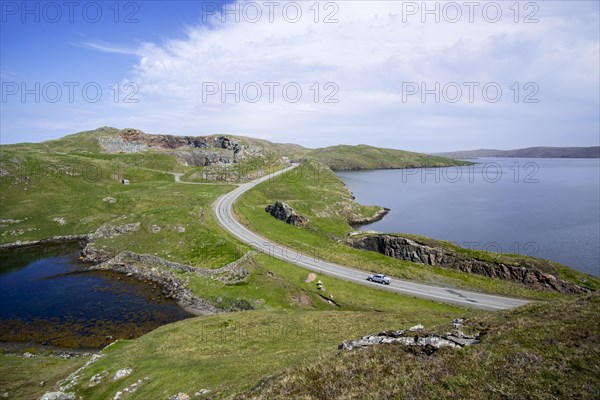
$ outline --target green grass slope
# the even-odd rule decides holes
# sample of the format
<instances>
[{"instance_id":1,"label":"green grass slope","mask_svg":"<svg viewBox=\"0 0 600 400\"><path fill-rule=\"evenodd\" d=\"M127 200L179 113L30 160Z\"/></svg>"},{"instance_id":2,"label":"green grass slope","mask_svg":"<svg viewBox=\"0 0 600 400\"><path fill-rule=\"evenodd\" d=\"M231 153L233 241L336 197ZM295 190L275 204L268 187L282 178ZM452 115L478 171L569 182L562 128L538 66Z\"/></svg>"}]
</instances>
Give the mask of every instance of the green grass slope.
<instances>
[{"instance_id":1,"label":"green grass slope","mask_svg":"<svg viewBox=\"0 0 600 400\"><path fill-rule=\"evenodd\" d=\"M129 162L136 163L135 155L129 155L125 161L119 155L97 158L41 151L17 151L9 149L2 152L5 160L12 161L3 163L3 170L8 171L0 183L0 243L10 243L19 240L36 240L61 235L92 233L103 224L120 225L138 222L142 225L139 230L116 238L98 240L99 245L108 247L113 254L126 250L157 255L164 258L206 267L219 267L236 259L247 250L242 248L219 228L210 211L210 205L218 196L231 190L232 186L218 185L184 185L175 183L172 176L139 168ZM121 185L117 179L119 175L131 180L131 185ZM137 155L139 160L145 155Z\"/></svg>"},{"instance_id":2,"label":"green grass slope","mask_svg":"<svg viewBox=\"0 0 600 400\"><path fill-rule=\"evenodd\" d=\"M346 221L349 215L372 215L379 207L357 205L343 183L328 167L316 162L308 162L290 172L270 180L252 189L242 196L234 207L240 220L254 231L258 232L272 240L291 247L305 254L371 272L379 272L400 278L438 285L478 290L483 292L529 298L546 298L561 297L556 293L533 291L518 283L455 271L447 269L399 260L378 253L355 249L346 245L342 242L352 230ZM265 206L279 200L286 202L299 213L309 218L308 227L302 228L287 224L272 217L264 211ZM592 288L600 287L596 278L553 263L563 279ZM510 261L511 255L500 255L489 252L478 252L477 256L492 259L502 258Z\"/></svg>"},{"instance_id":3,"label":"green grass slope","mask_svg":"<svg viewBox=\"0 0 600 400\"><path fill-rule=\"evenodd\" d=\"M600 295L594 294L585 297L548 303L536 303L513 310L476 317L466 322L465 329L484 333L479 344L459 350L441 350L431 355L408 351L400 345L391 344L339 353L312 365L291 368L265 381L258 387L235 398L238 399L384 399L549 399L599 399L600 392ZM444 332L448 330L448 323L432 331ZM387 327L395 329L397 325Z\"/></svg>"},{"instance_id":4,"label":"green grass slope","mask_svg":"<svg viewBox=\"0 0 600 400\"><path fill-rule=\"evenodd\" d=\"M424 167L439 167L459 165L470 165L470 162L460 161L445 157L394 149L382 148L366 145L339 145L315 149L306 148L299 145L286 143L275 143L262 139L258 139L241 136L233 136L245 144L261 147L265 149L285 156L293 160L310 160L319 162L334 170L357 170L380 169L415 168Z\"/></svg>"},{"instance_id":5,"label":"green grass slope","mask_svg":"<svg viewBox=\"0 0 600 400\"><path fill-rule=\"evenodd\" d=\"M41 151L56 152L97 153L101 151L98 141L98 137L103 136L115 136L119 130L112 127L101 127L94 130L80 132L66 135L58 139L45 141L40 143L21 143L6 145L1 145L0 148L5 149L32 151L36 150Z\"/></svg>"},{"instance_id":6,"label":"green grass slope","mask_svg":"<svg viewBox=\"0 0 600 400\"><path fill-rule=\"evenodd\" d=\"M136 340L119 342L103 351L105 356L87 368L80 382L88 382L93 375L108 371L110 378L118 369L131 367L133 371L129 377L115 382L109 378L91 389L84 383L77 386L76 393L89 400L112 398L116 392L145 377L150 378L136 392L128 395L127 399L165 399L180 392L193 396L195 392L202 388L211 390L211 398L222 398L250 388L265 374L271 374L290 365L309 365L321 357L334 355L338 344L346 337L364 334L387 327L411 324L440 322L458 313L442 309L426 312L426 308L421 308L421 314L416 314L415 309L399 306L396 313L315 311L250 311L196 318L164 326Z\"/></svg>"},{"instance_id":7,"label":"green grass slope","mask_svg":"<svg viewBox=\"0 0 600 400\"><path fill-rule=\"evenodd\" d=\"M175 271L196 295L225 310L250 305L254 310L191 319L164 326L137 339L121 341L105 350L105 356L85 370L76 391L85 399L106 399L140 379L147 378L136 392L126 395L128 399L166 398L182 391L192 396L201 388L211 389L213 398L224 398L252 388L263 376L271 375L291 365L312 369L320 359L335 362L339 342L383 329L398 328L420 323L431 326L462 316L485 319L485 313L414 298L321 276L325 290L306 280L309 271L259 253L242 264L249 274L246 280L234 284ZM174 156L166 152L147 152L132 154L103 154L97 146L97 137L118 134L115 128L102 128L39 144L0 146L0 244L60 235L91 233L103 224L120 225L139 221L141 229L110 239L98 239L96 244L113 254L126 250L156 255L168 260L208 268L220 268L251 250L220 229L210 208L213 201L234 186L223 184L194 185L177 183L164 171L185 173L191 181L199 171L179 164ZM550 299L563 296L533 293L516 284L395 260L376 254L349 248L340 242L352 229L346 221L350 217L373 215L380 207L357 205L341 180L324 164L311 160L293 171L259 185L240 200L235 211L253 230L320 259L327 259L360 268L424 282L476 289L488 292ZM28 359L0 354L1 389L8 389L14 398L37 398L42 390L30 387L38 377L49 382L42 391L50 391L55 381L80 365L80 360L65 363L52 359ZM342 169L412 166L419 162L436 163L436 158L382 149L340 146L333 152L320 152L323 160ZM292 227L267 215L265 205L282 199L311 220L307 228ZM314 151L291 145L283 145L263 143L269 153L302 154L299 159ZM118 369L132 367L132 375L114 382L111 377ZM92 375L105 372L109 374L98 386L88 387ZM120 177L130 179L131 185L119 184ZM391 164L372 163L371 158L379 158ZM249 168L262 168L256 159ZM511 319L517 314L502 314L502 318ZM450 381L460 388L464 380ZM280 396L280 390L273 385L274 396ZM574 361L574 368L585 368Z\"/></svg>"},{"instance_id":8,"label":"green grass slope","mask_svg":"<svg viewBox=\"0 0 600 400\"><path fill-rule=\"evenodd\" d=\"M67 359L57 356L26 358L19 355L0 354L0 394L2 398L25 400L29 399L33 400L37 400L46 392L60 381L73 372L84 365L88 357L69 358ZM35 353L34 349L30 350Z\"/></svg>"},{"instance_id":9,"label":"green grass slope","mask_svg":"<svg viewBox=\"0 0 600 400\"><path fill-rule=\"evenodd\" d=\"M380 148L366 145L348 146L350 145L340 145L330 147L311 150L301 155L305 158L323 163L333 170L354 170L377 169L413 168L426 167L441 167L455 165L469 165L470 163L442 157L393 149Z\"/></svg>"},{"instance_id":10,"label":"green grass slope","mask_svg":"<svg viewBox=\"0 0 600 400\"><path fill-rule=\"evenodd\" d=\"M400 150L381 148L365 145L341 145L315 149L308 149L296 144L271 142L267 140L241 136L227 135L238 140L241 144L261 148L263 155L246 159L242 162L223 167L217 166L202 167L198 166L185 166L179 163L172 150L153 149L134 154L104 154L97 138L118 135L119 129L111 127L101 127L96 129L68 135L61 138L40 143L23 143L0 146L0 163L10 163L10 159L4 153L16 152L25 153L44 153L79 157L79 163L85 163L89 160L112 160L128 166L150 169L184 173L182 180L193 182L205 182L207 174L212 176L212 180L228 177L234 180L251 180L266 172L275 171L281 168L281 157L285 156L292 160L311 160L320 162L335 170L389 169L394 168L439 167L455 165L467 165L471 163L442 157Z\"/></svg>"},{"instance_id":11,"label":"green grass slope","mask_svg":"<svg viewBox=\"0 0 600 400\"><path fill-rule=\"evenodd\" d=\"M172 175L159 172L177 170L177 162L172 155L162 153L106 154L91 151L98 136L117 134L115 128L101 128L93 131L72 135L59 140L37 144L21 144L1 147L0 212L0 243L42 239L54 236L91 233L105 223L115 226L140 222L140 229L117 237L97 239L95 245L114 255L126 250L158 256L168 260L206 268L219 268L237 259L251 249L225 233L215 221L210 205L220 195L234 187L218 184L190 185L175 183ZM348 230L346 219L350 216L371 216L380 208L373 206L363 206L356 204L342 182L327 168L315 163L298 170L300 174L286 175L287 183L296 189L295 198L290 200L286 188L274 198L282 197L311 217L311 232L316 239L312 241L315 257L322 257L320 240L346 234ZM286 308L291 303L297 308L303 308L292 300L304 293L286 282L293 278L288 274L278 280L267 274L260 263L249 263L250 281L257 285L225 286L193 276L185 276L196 293L225 308L239 300L251 301L255 308ZM261 219L272 225L273 221L260 207L259 212ZM276 287L274 296L259 296L260 292L267 292L270 287ZM120 185L119 178L129 178L131 185ZM305 185L306 181L315 182L311 188ZM314 300L319 296L307 293ZM376 308L375 301L367 304ZM322 195L315 197L319 189Z\"/></svg>"}]
</instances>

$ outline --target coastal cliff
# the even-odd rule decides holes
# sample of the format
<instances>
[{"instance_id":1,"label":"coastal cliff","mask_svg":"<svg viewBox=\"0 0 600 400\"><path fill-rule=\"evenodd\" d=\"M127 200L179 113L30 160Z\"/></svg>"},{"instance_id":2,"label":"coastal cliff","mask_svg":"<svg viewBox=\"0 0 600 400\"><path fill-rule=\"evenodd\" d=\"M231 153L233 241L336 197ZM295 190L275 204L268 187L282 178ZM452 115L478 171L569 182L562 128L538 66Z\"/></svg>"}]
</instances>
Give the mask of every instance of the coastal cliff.
<instances>
[{"instance_id":1,"label":"coastal cliff","mask_svg":"<svg viewBox=\"0 0 600 400\"><path fill-rule=\"evenodd\" d=\"M549 290L567 294L579 294L589 292L589 290L576 284L564 281L553 274L542 270L536 266L534 262L524 258L519 258L513 263L494 261L463 254L445 247L428 245L406 237L383 234L378 234L346 239L346 243L354 248L377 252L397 259L450 269L501 279L518 282L523 284L534 290Z\"/></svg>"},{"instance_id":2,"label":"coastal cliff","mask_svg":"<svg viewBox=\"0 0 600 400\"><path fill-rule=\"evenodd\" d=\"M220 135L214 136L180 136L160 134L148 134L136 129L123 129L115 135L98 137L98 141L104 153L139 153L149 150L169 152L176 156L181 164L195 166L205 166L238 163L253 157L262 157L265 153L261 147L244 145L234 138Z\"/></svg>"}]
</instances>

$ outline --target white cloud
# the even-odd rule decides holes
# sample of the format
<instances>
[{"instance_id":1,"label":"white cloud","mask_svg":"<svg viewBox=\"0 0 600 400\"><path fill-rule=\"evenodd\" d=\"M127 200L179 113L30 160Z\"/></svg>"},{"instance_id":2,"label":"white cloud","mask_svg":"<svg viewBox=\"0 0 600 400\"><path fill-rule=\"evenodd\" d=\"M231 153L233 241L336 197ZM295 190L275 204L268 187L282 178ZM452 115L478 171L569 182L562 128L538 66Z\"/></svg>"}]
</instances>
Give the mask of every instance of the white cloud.
<instances>
[{"instance_id":1,"label":"white cloud","mask_svg":"<svg viewBox=\"0 0 600 400\"><path fill-rule=\"evenodd\" d=\"M138 55L135 49L128 48L120 46L109 44L97 42L73 42L72 45L79 47L87 48L98 51L106 53L118 54L125 55Z\"/></svg>"},{"instance_id":2,"label":"white cloud","mask_svg":"<svg viewBox=\"0 0 600 400\"><path fill-rule=\"evenodd\" d=\"M475 23L468 23L467 9L463 7L463 19L457 23L435 23L429 15L429 23L422 23L418 15L404 15L402 2L365 2L339 2L338 24L315 23L308 3L302 3L303 16L298 23L288 23L279 13L272 24L265 17L258 23L212 21L211 26L190 27L186 40L176 40L161 44L146 44L139 49L140 60L135 67L135 76L150 107L160 107L166 97L181 104L175 110L165 107L145 124L147 128L178 129L179 120L185 119L190 133L228 131L268 137L282 141L300 141L314 145L329 145L343 138L347 142L368 142L424 150L488 146L510 147L557 142L566 139L560 130L560 115L542 112L562 104L562 96L587 104L597 101L598 55L597 23L586 21L594 8L558 13L560 5L539 3L538 24L514 23L508 3L502 3L503 17L497 24L486 22L481 14L475 13ZM467 86L459 104L435 103L431 94L424 105L416 95L402 102L403 82L426 82L429 88L451 82L498 82L504 92L499 104L486 104L478 87L473 105L467 101ZM302 100L295 105L286 100L278 86L274 104L267 102L267 88L263 86L263 100L255 104L243 100L238 105L230 94L222 105L219 94L201 98L208 81L231 88L254 82L298 83L303 91ZM538 82L540 104L513 104L510 86L515 82L525 83ZM339 87L338 104L322 104L325 92L322 85L332 81ZM593 115L581 115L589 119L583 127L591 132L597 125ZM315 103L311 86L315 81L320 85L319 102ZM522 86L520 96L528 94Z\"/></svg>"},{"instance_id":3,"label":"white cloud","mask_svg":"<svg viewBox=\"0 0 600 400\"><path fill-rule=\"evenodd\" d=\"M265 6L259 23L235 22L231 14L223 24L216 15L209 23L189 27L185 39L143 44L133 51L104 44L86 44L100 51L135 53L139 58L129 75L140 87L140 102L125 109L122 104L111 107L117 111L110 123L119 126L134 126L149 132L169 132L183 134L230 132L314 146L323 146L338 143L366 143L423 151L487 147L513 148L535 145L597 145L599 125L597 112L599 77L598 8L591 2L537 2L536 24L515 23L510 8L514 2L499 2L504 13L498 23L487 23L478 7L470 24L466 6L461 7L463 17L458 23L435 22L430 14L427 23L421 23L420 14L406 16L407 2L387 1L336 2L338 23L314 23L313 2L296 2L302 6L302 17L298 23L287 23L278 7L273 24L268 20ZM422 104L418 95L403 102L403 84L407 82L425 82L430 89L439 81L442 87L449 82L479 82L474 103L468 102L468 89L463 86L462 102L452 104L443 100L437 105L430 94ZM262 100L254 104L242 98L238 104L230 93L223 104L218 94L203 100L203 90L210 81L231 88L256 83L264 90ZM529 93L523 86L527 81L539 84L539 104L515 104L510 86L515 82L520 82L520 100ZM503 90L502 101L491 105L482 99L481 86L489 82L497 82ZM283 84L297 82L302 89L302 99L294 104L286 100L282 92ZM578 120L579 134L576 144L566 133L574 120ZM273 103L269 103L266 82L278 82ZM328 2L320 2L320 20L335 8L323 9ZM520 21L532 11L521 2ZM323 103L327 93L340 101L336 104ZM315 103L314 82L319 86L319 101ZM255 95L249 85L249 98ZM335 86L323 87L331 81Z\"/></svg>"}]
</instances>

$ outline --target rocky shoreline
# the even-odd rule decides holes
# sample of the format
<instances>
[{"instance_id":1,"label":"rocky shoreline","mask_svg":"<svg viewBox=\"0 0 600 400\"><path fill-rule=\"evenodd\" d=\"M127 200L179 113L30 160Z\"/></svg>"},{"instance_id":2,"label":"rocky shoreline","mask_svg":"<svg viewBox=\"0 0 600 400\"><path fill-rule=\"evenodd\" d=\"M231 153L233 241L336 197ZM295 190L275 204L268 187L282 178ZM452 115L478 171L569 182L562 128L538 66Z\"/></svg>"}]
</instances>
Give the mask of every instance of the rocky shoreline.
<instances>
[{"instance_id":1,"label":"rocky shoreline","mask_svg":"<svg viewBox=\"0 0 600 400\"><path fill-rule=\"evenodd\" d=\"M185 310L196 315L208 315L228 311L216 307L205 300L197 296L187 288L188 280L183 280L169 270L176 270L193 273L198 276L221 280L228 284L238 283L246 279L248 272L240 265L254 255L252 251L239 259L223 267L213 270L194 267L165 260L159 257L126 251L109 260L98 263L87 268L89 270L109 270L125 274L143 282L152 282L161 286L163 295L167 298L172 298ZM84 254L87 260L94 262L95 260L84 248ZM95 252L91 254L99 254Z\"/></svg>"},{"instance_id":2,"label":"rocky shoreline","mask_svg":"<svg viewBox=\"0 0 600 400\"><path fill-rule=\"evenodd\" d=\"M518 260L515 265L472 257L441 247L435 247L401 236L385 234L376 234L360 237L347 239L346 243L354 248L376 252L402 260L450 269L521 283L534 290L548 290L568 294L580 294L589 292L589 289L580 286L563 280L548 272L542 271L526 260Z\"/></svg>"},{"instance_id":3,"label":"rocky shoreline","mask_svg":"<svg viewBox=\"0 0 600 400\"><path fill-rule=\"evenodd\" d=\"M0 244L0 250L14 250L41 245L48 244L60 244L79 243L82 248L90 242L93 238L93 234L84 234L82 235L76 235L56 236L48 238L38 240L28 241L18 241L4 244Z\"/></svg>"},{"instance_id":4,"label":"rocky shoreline","mask_svg":"<svg viewBox=\"0 0 600 400\"><path fill-rule=\"evenodd\" d=\"M140 223L133 223L120 226L103 225L92 234L58 236L32 241L19 241L0 245L0 250L7 251L12 251L46 245L78 243L81 250L81 261L93 264L85 270L108 270L123 274L142 282L150 282L160 286L163 295L176 301L180 307L193 314L198 316L230 311L225 309L217 308L206 300L197 296L187 288L188 281L184 281L170 270L175 270L194 273L198 276L219 280L227 284L235 284L245 281L249 273L240 265L253 256L254 252L249 252L239 259L223 267L212 270L168 261L156 256L123 251L114 257L104 249L95 247L94 239L104 237L113 237L139 229Z\"/></svg>"},{"instance_id":5,"label":"rocky shoreline","mask_svg":"<svg viewBox=\"0 0 600 400\"><path fill-rule=\"evenodd\" d=\"M370 224L381 220L392 210L383 206L379 211L376 212L373 216L364 218L353 218L349 219L348 223L352 226L358 226Z\"/></svg>"},{"instance_id":6,"label":"rocky shoreline","mask_svg":"<svg viewBox=\"0 0 600 400\"><path fill-rule=\"evenodd\" d=\"M124 274L143 282L152 282L161 286L161 292L165 298L171 298L187 311L197 316L204 315L208 315L220 312L217 308L213 306L204 300L194 295L187 287L187 282L183 281L172 273L160 268L146 266L142 264L125 263L121 261L120 255L106 262L88 267L87 270L108 270Z\"/></svg>"}]
</instances>

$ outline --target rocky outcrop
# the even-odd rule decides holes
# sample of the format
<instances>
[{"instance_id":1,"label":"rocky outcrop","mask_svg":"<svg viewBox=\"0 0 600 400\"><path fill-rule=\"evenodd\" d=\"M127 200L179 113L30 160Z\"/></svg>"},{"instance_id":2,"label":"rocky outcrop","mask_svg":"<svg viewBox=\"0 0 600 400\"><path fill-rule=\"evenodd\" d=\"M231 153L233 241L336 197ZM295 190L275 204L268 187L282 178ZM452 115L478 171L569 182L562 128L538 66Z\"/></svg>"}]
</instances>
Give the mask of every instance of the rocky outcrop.
<instances>
[{"instance_id":1,"label":"rocky outcrop","mask_svg":"<svg viewBox=\"0 0 600 400\"><path fill-rule=\"evenodd\" d=\"M185 165L202 166L208 166L216 164L229 164L235 162L235 153L232 151L214 151L192 150L188 150L184 151L176 151L175 154L181 163Z\"/></svg>"},{"instance_id":2,"label":"rocky outcrop","mask_svg":"<svg viewBox=\"0 0 600 400\"><path fill-rule=\"evenodd\" d=\"M275 204L268 205L265 209L270 215L289 224L302 227L306 226L309 222L308 218L297 213L287 204L278 200Z\"/></svg>"},{"instance_id":3,"label":"rocky outcrop","mask_svg":"<svg viewBox=\"0 0 600 400\"><path fill-rule=\"evenodd\" d=\"M156 150L169 151L176 156L183 165L203 166L231 164L250 157L263 156L263 151L260 147L244 145L237 140L226 136L180 136L160 134L147 134L137 129L123 129L115 136L105 136L99 137L99 144L106 153L135 153L150 150Z\"/></svg>"},{"instance_id":4,"label":"rocky outcrop","mask_svg":"<svg viewBox=\"0 0 600 400\"><path fill-rule=\"evenodd\" d=\"M128 233L137 231L140 227L140 222L135 222L137 223L132 223L116 226L109 224L105 224L99 227L92 236L95 238L112 238Z\"/></svg>"},{"instance_id":5,"label":"rocky outcrop","mask_svg":"<svg viewBox=\"0 0 600 400\"><path fill-rule=\"evenodd\" d=\"M97 264L108 261L116 255L113 251L103 247L98 248L93 240L100 238L112 238L136 231L140 229L140 222L135 223L131 223L117 226L109 224L105 224L101 226L93 233L88 236L88 240L85 244L81 253L83 258L82 261Z\"/></svg>"},{"instance_id":6,"label":"rocky outcrop","mask_svg":"<svg viewBox=\"0 0 600 400\"><path fill-rule=\"evenodd\" d=\"M213 148L217 149L230 150L234 153L241 151L242 147L238 142L225 136L180 136L159 134L155 135L147 134L139 130L130 128L119 131L116 137L111 137L107 136L99 138L99 142L106 152L138 152L150 149L154 149L171 150L183 148L191 148L204 149Z\"/></svg>"},{"instance_id":7,"label":"rocky outcrop","mask_svg":"<svg viewBox=\"0 0 600 400\"><path fill-rule=\"evenodd\" d=\"M116 372L112 379L114 380L118 380L130 375L132 372L132 368L130 367L126 367L128 368L121 369L117 371Z\"/></svg>"},{"instance_id":8,"label":"rocky outcrop","mask_svg":"<svg viewBox=\"0 0 600 400\"><path fill-rule=\"evenodd\" d=\"M54 392L46 392L41 398L40 396L40 400L74 400L76 399L76 395L74 393Z\"/></svg>"},{"instance_id":9,"label":"rocky outcrop","mask_svg":"<svg viewBox=\"0 0 600 400\"><path fill-rule=\"evenodd\" d=\"M193 273L201 277L207 277L215 279L225 279L222 275L231 275L239 277L247 277L248 271L242 267L242 264L247 261L257 253L249 252L237 260L223 267L215 269L200 268L170 261L164 259L153 255L143 254L139 254L129 251L124 251L109 260L101 260L98 264L104 264L104 266L108 266L116 264L130 263L141 264L149 266L159 266L163 268ZM96 261L91 259L89 261Z\"/></svg>"},{"instance_id":10,"label":"rocky outcrop","mask_svg":"<svg viewBox=\"0 0 600 400\"><path fill-rule=\"evenodd\" d=\"M362 348L382 344L387 344L394 343L409 347L417 347L421 350L429 354L441 348L460 348L479 343L479 335L466 335L457 328L462 327L462 320L452 320L453 331L440 335L434 333L426 334L422 334L423 326L419 324L405 330L391 330L365 336L357 340L351 341L344 341L338 346L338 350L351 350L355 348Z\"/></svg>"},{"instance_id":11,"label":"rocky outcrop","mask_svg":"<svg viewBox=\"0 0 600 400\"><path fill-rule=\"evenodd\" d=\"M126 387L121 390L117 391L113 397L112 400L120 400L127 397L132 393L136 392L139 388L149 380L149 377L145 377L142 379L138 379L137 381Z\"/></svg>"},{"instance_id":12,"label":"rocky outcrop","mask_svg":"<svg viewBox=\"0 0 600 400\"><path fill-rule=\"evenodd\" d=\"M359 216L357 215L353 215L348 219L348 223L352 226L364 225L376 222L381 220L389 213L390 209L383 207L372 216L370 217Z\"/></svg>"},{"instance_id":13,"label":"rocky outcrop","mask_svg":"<svg viewBox=\"0 0 600 400\"><path fill-rule=\"evenodd\" d=\"M92 354L92 357L81 367L77 371L73 372L68 376L64 379L58 382L57 385L61 391L57 392L67 395L69 395L68 391L72 389L81 382L85 371L89 366L97 361L105 355L103 354ZM50 393L56 393L55 391ZM44 396L48 394L47 392Z\"/></svg>"},{"instance_id":14,"label":"rocky outcrop","mask_svg":"<svg viewBox=\"0 0 600 400\"><path fill-rule=\"evenodd\" d=\"M138 280L153 282L160 285L162 293L165 297L174 299L180 306L197 315L203 315L222 312L204 299L198 297L187 288L187 283L172 272L141 261L144 257L134 253L128 252L123 252L117 256L103 263L89 267L88 270L110 270L131 276ZM135 262L136 258L139 262Z\"/></svg>"},{"instance_id":15,"label":"rocky outcrop","mask_svg":"<svg viewBox=\"0 0 600 400\"><path fill-rule=\"evenodd\" d=\"M184 281L170 270L176 270L193 273L199 276L220 280L226 284L235 284L245 281L250 273L241 265L256 253L250 252L239 259L223 267L214 270L194 267L165 260L156 256L144 254L137 254L126 250L115 257L96 265L89 267L90 270L101 270L106 269L129 275L141 281L148 281L153 282L161 286L163 295L168 298L173 298L181 306L194 314L201 315L226 311L216 307L196 295L187 288L187 281Z\"/></svg>"},{"instance_id":16,"label":"rocky outcrop","mask_svg":"<svg viewBox=\"0 0 600 400\"><path fill-rule=\"evenodd\" d=\"M536 290L550 290L568 294L576 294L585 293L589 290L572 283L561 280L552 274L541 270L525 259L518 259L516 265L480 259L453 251L447 248L430 246L405 237L382 234L377 234L361 237L347 239L347 243L354 248L378 252L387 256L403 260L451 269L490 277L518 282Z\"/></svg>"},{"instance_id":17,"label":"rocky outcrop","mask_svg":"<svg viewBox=\"0 0 600 400\"><path fill-rule=\"evenodd\" d=\"M177 394L169 397L169 400L190 400L190 396L185 393L181 392Z\"/></svg>"},{"instance_id":18,"label":"rocky outcrop","mask_svg":"<svg viewBox=\"0 0 600 400\"><path fill-rule=\"evenodd\" d=\"M145 148L164 149L177 149L182 147L203 149L210 148L215 148L219 149L230 150L234 153L241 152L242 146L236 140L223 136L180 136L159 134L157 135L151 135L135 129L123 129L118 133L118 137L122 138L126 142L138 145Z\"/></svg>"}]
</instances>

